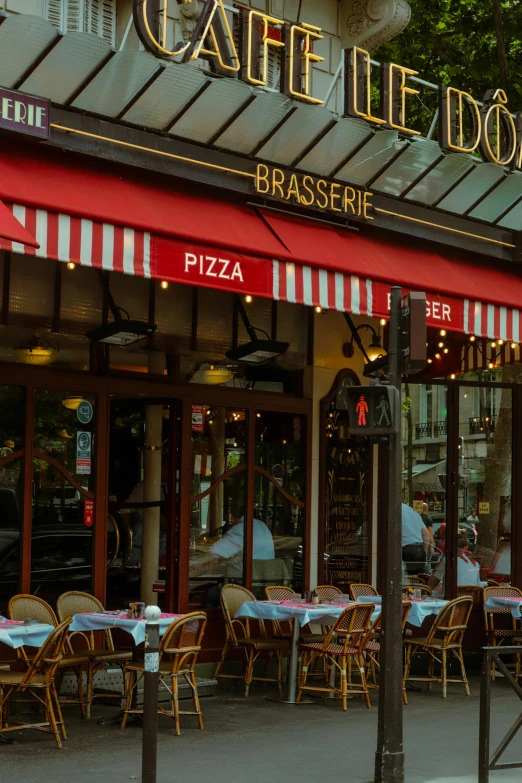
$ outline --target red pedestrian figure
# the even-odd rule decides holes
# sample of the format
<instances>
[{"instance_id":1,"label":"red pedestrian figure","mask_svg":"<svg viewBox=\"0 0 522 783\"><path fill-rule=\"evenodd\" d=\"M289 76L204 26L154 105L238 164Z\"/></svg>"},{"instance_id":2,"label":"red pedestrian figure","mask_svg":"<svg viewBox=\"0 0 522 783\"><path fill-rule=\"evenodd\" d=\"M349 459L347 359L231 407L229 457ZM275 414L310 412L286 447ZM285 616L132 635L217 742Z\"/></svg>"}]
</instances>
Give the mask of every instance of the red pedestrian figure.
<instances>
[{"instance_id":1,"label":"red pedestrian figure","mask_svg":"<svg viewBox=\"0 0 522 783\"><path fill-rule=\"evenodd\" d=\"M356 406L355 411L358 416L358 426L367 426L367 422L366 415L369 411L368 405L363 395L361 395L358 403Z\"/></svg>"}]
</instances>

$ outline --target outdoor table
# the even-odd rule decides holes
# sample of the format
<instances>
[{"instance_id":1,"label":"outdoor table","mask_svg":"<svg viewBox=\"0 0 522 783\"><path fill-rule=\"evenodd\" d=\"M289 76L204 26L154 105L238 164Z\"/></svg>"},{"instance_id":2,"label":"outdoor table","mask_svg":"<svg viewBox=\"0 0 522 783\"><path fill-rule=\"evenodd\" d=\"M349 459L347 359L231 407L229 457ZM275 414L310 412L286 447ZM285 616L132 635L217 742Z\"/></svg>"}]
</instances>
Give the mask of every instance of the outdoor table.
<instances>
[{"instance_id":1,"label":"outdoor table","mask_svg":"<svg viewBox=\"0 0 522 783\"><path fill-rule=\"evenodd\" d=\"M426 618L431 615L437 615L442 608L449 602L442 599L427 598L423 599L414 599L412 598L407 600L411 603L411 608L408 617L408 623L412 625L420 628ZM382 596L362 597L362 596L358 598L358 603L374 603L379 606L382 602Z\"/></svg>"},{"instance_id":2,"label":"outdoor table","mask_svg":"<svg viewBox=\"0 0 522 783\"><path fill-rule=\"evenodd\" d=\"M131 634L134 640L136 647L145 641L145 636L146 618L136 618L128 619L126 611L104 611L106 612L74 614L69 630L72 632L106 630L115 628L119 628ZM173 621L182 615L176 614L162 613L159 622L159 629L161 637Z\"/></svg>"},{"instance_id":3,"label":"outdoor table","mask_svg":"<svg viewBox=\"0 0 522 783\"><path fill-rule=\"evenodd\" d=\"M290 646L290 658L289 689L288 698L285 703L296 704L296 688L299 634L299 628L311 623L333 625L344 610L354 603L334 604L320 604L316 605L303 603L295 604L290 600L283 601L246 601L235 614L235 618L245 618L282 621L292 621L292 634ZM379 612L377 609L374 616L378 616Z\"/></svg>"},{"instance_id":4,"label":"outdoor table","mask_svg":"<svg viewBox=\"0 0 522 783\"><path fill-rule=\"evenodd\" d=\"M492 609L497 608L510 610L513 618L518 619L522 618L522 597L500 597L490 596L485 603L485 607Z\"/></svg>"},{"instance_id":5,"label":"outdoor table","mask_svg":"<svg viewBox=\"0 0 522 783\"><path fill-rule=\"evenodd\" d=\"M14 649L17 649L24 646L41 647L45 642L50 633L55 629L52 625L40 623L29 625L25 625L24 621L16 621L2 618L0 621L0 642L5 644Z\"/></svg>"}]
</instances>

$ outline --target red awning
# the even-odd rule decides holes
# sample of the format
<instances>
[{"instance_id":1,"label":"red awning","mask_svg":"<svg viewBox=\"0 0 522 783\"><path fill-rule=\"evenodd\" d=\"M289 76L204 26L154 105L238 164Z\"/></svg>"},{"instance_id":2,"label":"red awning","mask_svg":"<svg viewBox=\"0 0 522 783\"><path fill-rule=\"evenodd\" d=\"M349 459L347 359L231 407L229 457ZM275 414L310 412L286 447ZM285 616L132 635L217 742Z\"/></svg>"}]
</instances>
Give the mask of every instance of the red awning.
<instances>
[{"instance_id":1,"label":"red awning","mask_svg":"<svg viewBox=\"0 0 522 783\"><path fill-rule=\"evenodd\" d=\"M7 236L1 247L31 254L127 273L238 292L247 292L264 297L369 315L387 316L390 285L396 283L407 289L426 290L429 302L429 323L449 329L520 342L522 338L522 277L515 266L462 253L427 249L420 240L399 241L365 225L359 231L337 228L318 222L246 205L240 198L189 183L38 146L13 145L0 152L0 197L11 204L10 220L18 219L29 235Z\"/></svg>"},{"instance_id":2,"label":"red awning","mask_svg":"<svg viewBox=\"0 0 522 783\"><path fill-rule=\"evenodd\" d=\"M3 239L31 247L38 248L41 247L33 235L19 222L8 207L0 201L0 239Z\"/></svg>"}]
</instances>

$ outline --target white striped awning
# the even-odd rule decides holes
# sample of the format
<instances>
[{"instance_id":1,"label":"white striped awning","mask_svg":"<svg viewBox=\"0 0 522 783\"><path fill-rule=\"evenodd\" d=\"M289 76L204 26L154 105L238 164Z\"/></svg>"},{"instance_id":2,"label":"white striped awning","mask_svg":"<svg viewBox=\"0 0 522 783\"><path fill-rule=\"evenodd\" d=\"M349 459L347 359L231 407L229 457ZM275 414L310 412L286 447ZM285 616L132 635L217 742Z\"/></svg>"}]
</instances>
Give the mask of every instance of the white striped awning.
<instances>
[{"instance_id":1,"label":"white striped awning","mask_svg":"<svg viewBox=\"0 0 522 783\"><path fill-rule=\"evenodd\" d=\"M107 270L151 278L150 247L151 238L149 233L69 215L53 213L47 211L14 204L8 205L16 218L37 240L41 247L37 248L3 239L0 240L0 248L12 252Z\"/></svg>"},{"instance_id":2,"label":"white striped awning","mask_svg":"<svg viewBox=\"0 0 522 783\"><path fill-rule=\"evenodd\" d=\"M500 339L505 341L519 343L522 339L522 320L520 310L503 306L464 299L464 333L492 339Z\"/></svg>"}]
</instances>

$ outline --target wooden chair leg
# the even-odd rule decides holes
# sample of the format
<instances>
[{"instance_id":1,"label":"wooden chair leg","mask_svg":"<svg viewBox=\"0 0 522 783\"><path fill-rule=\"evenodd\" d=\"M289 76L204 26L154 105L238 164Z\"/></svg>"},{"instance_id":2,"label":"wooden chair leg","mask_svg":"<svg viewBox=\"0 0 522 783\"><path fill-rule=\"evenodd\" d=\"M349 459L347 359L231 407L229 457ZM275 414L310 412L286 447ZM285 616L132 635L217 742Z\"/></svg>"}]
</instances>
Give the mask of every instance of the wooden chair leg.
<instances>
[{"instance_id":1,"label":"wooden chair leg","mask_svg":"<svg viewBox=\"0 0 522 783\"><path fill-rule=\"evenodd\" d=\"M89 662L87 666L87 691L86 718L90 720L91 714L91 708L93 696L93 686L94 676L95 662Z\"/></svg>"},{"instance_id":2,"label":"wooden chair leg","mask_svg":"<svg viewBox=\"0 0 522 783\"><path fill-rule=\"evenodd\" d=\"M51 695L54 700L54 703L56 707L56 711L58 719L58 723L61 729L62 736L63 740L67 739L65 724L58 696L54 682L53 682L51 686Z\"/></svg>"},{"instance_id":3,"label":"wooden chair leg","mask_svg":"<svg viewBox=\"0 0 522 783\"><path fill-rule=\"evenodd\" d=\"M245 676L245 698L249 697L249 691L252 680L253 675L254 655L255 652L253 647L248 650L247 662L247 666Z\"/></svg>"},{"instance_id":4,"label":"wooden chair leg","mask_svg":"<svg viewBox=\"0 0 522 783\"><path fill-rule=\"evenodd\" d=\"M406 688L406 684L408 680L409 676L410 665L411 659L411 645L406 645L405 654L405 664L403 682L403 701L406 706L408 704L408 700Z\"/></svg>"},{"instance_id":5,"label":"wooden chair leg","mask_svg":"<svg viewBox=\"0 0 522 783\"><path fill-rule=\"evenodd\" d=\"M341 660L340 682L342 702L342 707L343 711L347 711L347 698L348 694L347 679L347 661L344 657Z\"/></svg>"},{"instance_id":6,"label":"wooden chair leg","mask_svg":"<svg viewBox=\"0 0 522 783\"><path fill-rule=\"evenodd\" d=\"M303 689L306 683L307 676L308 670L308 665L311 657L309 651L305 651L302 660L298 691L296 699L296 702L299 703L302 697Z\"/></svg>"},{"instance_id":7,"label":"wooden chair leg","mask_svg":"<svg viewBox=\"0 0 522 783\"><path fill-rule=\"evenodd\" d=\"M178 688L178 679L177 675L172 675L171 681L172 687L172 706L174 715L175 727L175 732L176 736L180 736L181 733L180 728L179 707Z\"/></svg>"},{"instance_id":8,"label":"wooden chair leg","mask_svg":"<svg viewBox=\"0 0 522 783\"><path fill-rule=\"evenodd\" d=\"M227 638L224 646L222 651L220 660L217 665L213 675L214 679L218 679L222 667L229 650L229 642Z\"/></svg>"},{"instance_id":9,"label":"wooden chair leg","mask_svg":"<svg viewBox=\"0 0 522 783\"><path fill-rule=\"evenodd\" d=\"M277 659L277 672L278 688L279 698L282 699L282 680L283 676L282 667L282 653L281 649L276 651Z\"/></svg>"},{"instance_id":10,"label":"wooden chair leg","mask_svg":"<svg viewBox=\"0 0 522 783\"><path fill-rule=\"evenodd\" d=\"M429 659L428 664L428 676L432 678L434 677L434 669L435 659L433 655L432 654L428 654ZM433 682L433 678L428 684L428 690L432 689Z\"/></svg>"},{"instance_id":11,"label":"wooden chair leg","mask_svg":"<svg viewBox=\"0 0 522 783\"><path fill-rule=\"evenodd\" d=\"M365 668L364 656L360 654L359 659L359 665L362 684L364 690L366 703L368 708L371 708L371 703L366 675Z\"/></svg>"},{"instance_id":12,"label":"wooden chair leg","mask_svg":"<svg viewBox=\"0 0 522 783\"><path fill-rule=\"evenodd\" d=\"M442 665L441 663L442 669L441 674L443 693L443 698L446 698L447 694L447 650L443 648L442 653Z\"/></svg>"},{"instance_id":13,"label":"wooden chair leg","mask_svg":"<svg viewBox=\"0 0 522 783\"><path fill-rule=\"evenodd\" d=\"M466 671L463 657L462 648L458 648L456 652L456 656L460 663L463 680L464 685L467 695L470 696L470 691L469 684Z\"/></svg>"},{"instance_id":14,"label":"wooden chair leg","mask_svg":"<svg viewBox=\"0 0 522 783\"><path fill-rule=\"evenodd\" d=\"M132 696L134 687L134 683L136 678L136 673L133 669L128 671L128 676L126 692L126 699L124 712L121 725L121 730L125 729L129 712L131 708L132 702Z\"/></svg>"},{"instance_id":15,"label":"wooden chair leg","mask_svg":"<svg viewBox=\"0 0 522 783\"><path fill-rule=\"evenodd\" d=\"M193 698L195 707L198 717L199 728L202 730L204 728L199 697L197 689L197 683L194 671L190 671L190 678L193 688Z\"/></svg>"},{"instance_id":16,"label":"wooden chair leg","mask_svg":"<svg viewBox=\"0 0 522 783\"><path fill-rule=\"evenodd\" d=\"M62 750L62 744L60 734L57 723L55 718L53 706L50 685L44 689L45 691L45 703L46 707L47 719L49 723L56 742L58 748Z\"/></svg>"},{"instance_id":17,"label":"wooden chair leg","mask_svg":"<svg viewBox=\"0 0 522 783\"><path fill-rule=\"evenodd\" d=\"M86 719L86 711L84 697L83 681L83 677L84 669L82 664L76 668L77 684L77 696L80 706L80 710L82 719Z\"/></svg>"}]
</instances>

